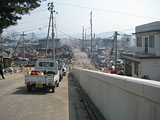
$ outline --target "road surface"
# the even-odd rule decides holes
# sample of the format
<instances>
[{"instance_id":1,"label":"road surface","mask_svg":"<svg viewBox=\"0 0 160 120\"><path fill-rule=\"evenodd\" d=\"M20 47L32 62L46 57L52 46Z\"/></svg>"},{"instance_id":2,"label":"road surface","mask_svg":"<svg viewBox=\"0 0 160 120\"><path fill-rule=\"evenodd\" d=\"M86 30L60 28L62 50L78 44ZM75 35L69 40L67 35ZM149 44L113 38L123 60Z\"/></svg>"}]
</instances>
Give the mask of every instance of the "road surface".
<instances>
[{"instance_id":1,"label":"road surface","mask_svg":"<svg viewBox=\"0 0 160 120\"><path fill-rule=\"evenodd\" d=\"M86 53L80 51L80 49L73 49L74 57L75 57L72 62L74 68L75 67L79 67L80 68L94 70L98 71L100 70L96 69L94 65L92 65L91 61L88 57Z\"/></svg>"},{"instance_id":2,"label":"road surface","mask_svg":"<svg viewBox=\"0 0 160 120\"><path fill-rule=\"evenodd\" d=\"M7 75L5 80L0 80L0 120L89 120L89 117L82 101L81 100L72 80L68 76L68 74L64 77L59 87L55 89L55 93L48 93L42 89L36 89L32 91L34 92L28 93L24 84L24 73L13 73L15 74Z\"/></svg>"}]
</instances>

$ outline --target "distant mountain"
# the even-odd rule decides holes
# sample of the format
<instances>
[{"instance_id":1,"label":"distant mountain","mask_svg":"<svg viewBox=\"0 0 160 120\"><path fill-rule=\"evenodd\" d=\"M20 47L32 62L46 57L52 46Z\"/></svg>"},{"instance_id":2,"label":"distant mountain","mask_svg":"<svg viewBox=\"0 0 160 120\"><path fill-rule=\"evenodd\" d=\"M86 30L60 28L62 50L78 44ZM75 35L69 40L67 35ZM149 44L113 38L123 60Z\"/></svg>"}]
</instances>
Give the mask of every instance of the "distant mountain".
<instances>
[{"instance_id":1,"label":"distant mountain","mask_svg":"<svg viewBox=\"0 0 160 120\"><path fill-rule=\"evenodd\" d=\"M114 34L114 32L104 32L96 34L96 38L103 38L112 37Z\"/></svg>"},{"instance_id":2,"label":"distant mountain","mask_svg":"<svg viewBox=\"0 0 160 120\"><path fill-rule=\"evenodd\" d=\"M114 32L103 32L101 33L95 34L95 37L98 38L105 38L113 36ZM81 39L82 38L82 34L73 34L72 37ZM87 34L87 38L90 39L90 34ZM93 33L93 37L94 39L94 35Z\"/></svg>"},{"instance_id":3,"label":"distant mountain","mask_svg":"<svg viewBox=\"0 0 160 120\"><path fill-rule=\"evenodd\" d=\"M35 35L37 39L41 39L47 37L47 33L35 33Z\"/></svg>"},{"instance_id":4,"label":"distant mountain","mask_svg":"<svg viewBox=\"0 0 160 120\"><path fill-rule=\"evenodd\" d=\"M112 37L114 34L114 32L103 32L99 33L96 33L95 36L97 38L105 38ZM82 38L82 34L78 33L80 34L75 34L69 35L65 34L67 35L58 35L58 38L67 38L71 37L81 39ZM39 39L46 38L47 37L47 33L35 33L36 37ZM87 39L90 39L90 34L87 34ZM94 35L93 33L93 37L94 39ZM122 32L121 34L123 34Z\"/></svg>"}]
</instances>

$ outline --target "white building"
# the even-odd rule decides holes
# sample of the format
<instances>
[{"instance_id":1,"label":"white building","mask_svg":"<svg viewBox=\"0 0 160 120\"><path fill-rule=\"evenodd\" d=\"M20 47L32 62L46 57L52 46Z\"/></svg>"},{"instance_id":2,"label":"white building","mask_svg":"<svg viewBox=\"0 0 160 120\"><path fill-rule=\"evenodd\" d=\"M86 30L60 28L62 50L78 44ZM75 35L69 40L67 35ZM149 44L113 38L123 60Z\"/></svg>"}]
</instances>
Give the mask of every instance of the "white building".
<instances>
[{"instance_id":1,"label":"white building","mask_svg":"<svg viewBox=\"0 0 160 120\"><path fill-rule=\"evenodd\" d=\"M152 79L155 80L160 81L160 21L156 21L158 22L148 23L150 24L141 25L136 27L136 50L134 54L124 54L122 55L124 60L125 70L125 75L136 77Z\"/></svg>"}]
</instances>

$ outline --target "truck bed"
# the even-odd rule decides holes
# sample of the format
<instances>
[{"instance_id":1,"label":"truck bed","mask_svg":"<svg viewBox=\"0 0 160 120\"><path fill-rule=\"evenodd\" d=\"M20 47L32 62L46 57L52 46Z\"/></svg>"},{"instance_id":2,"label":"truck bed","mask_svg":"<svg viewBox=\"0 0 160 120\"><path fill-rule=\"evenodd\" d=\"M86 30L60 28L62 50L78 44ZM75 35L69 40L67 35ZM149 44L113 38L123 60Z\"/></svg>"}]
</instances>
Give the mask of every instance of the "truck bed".
<instances>
[{"instance_id":1,"label":"truck bed","mask_svg":"<svg viewBox=\"0 0 160 120\"><path fill-rule=\"evenodd\" d=\"M46 82L46 76L42 76L30 75L25 75L25 82L31 82L33 85L33 83L36 84L45 84Z\"/></svg>"}]
</instances>

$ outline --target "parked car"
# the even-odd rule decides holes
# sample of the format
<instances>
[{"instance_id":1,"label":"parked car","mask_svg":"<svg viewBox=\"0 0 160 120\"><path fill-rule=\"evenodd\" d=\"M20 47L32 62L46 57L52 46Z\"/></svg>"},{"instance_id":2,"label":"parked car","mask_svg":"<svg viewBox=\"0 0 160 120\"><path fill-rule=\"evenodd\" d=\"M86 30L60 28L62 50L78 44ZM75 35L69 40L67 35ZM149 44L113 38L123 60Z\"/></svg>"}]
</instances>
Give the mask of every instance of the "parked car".
<instances>
[{"instance_id":1,"label":"parked car","mask_svg":"<svg viewBox=\"0 0 160 120\"><path fill-rule=\"evenodd\" d=\"M29 59L27 58L17 58L14 63L17 65L27 65L29 61Z\"/></svg>"},{"instance_id":2,"label":"parked car","mask_svg":"<svg viewBox=\"0 0 160 120\"><path fill-rule=\"evenodd\" d=\"M67 75L66 74L66 70L67 70L65 63L63 66L62 73L63 71L63 76Z\"/></svg>"}]
</instances>

